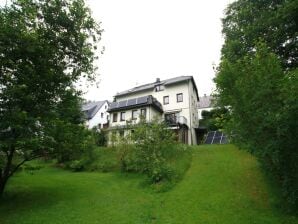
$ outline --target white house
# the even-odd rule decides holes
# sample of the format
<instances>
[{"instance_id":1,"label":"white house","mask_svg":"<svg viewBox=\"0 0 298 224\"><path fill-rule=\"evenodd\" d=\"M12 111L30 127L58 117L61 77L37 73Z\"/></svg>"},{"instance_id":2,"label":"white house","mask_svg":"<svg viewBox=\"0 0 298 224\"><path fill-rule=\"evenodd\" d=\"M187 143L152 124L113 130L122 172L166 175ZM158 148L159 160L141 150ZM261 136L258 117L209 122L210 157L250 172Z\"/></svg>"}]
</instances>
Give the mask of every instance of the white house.
<instances>
[{"instance_id":1,"label":"white house","mask_svg":"<svg viewBox=\"0 0 298 224\"><path fill-rule=\"evenodd\" d=\"M85 103L82 107L82 111L85 113L85 117L86 119L85 123L89 129L96 127L100 129L101 129L108 126L109 117L109 113L107 111L109 106L109 102L106 100L102 101L98 101Z\"/></svg>"},{"instance_id":2,"label":"white house","mask_svg":"<svg viewBox=\"0 0 298 224\"><path fill-rule=\"evenodd\" d=\"M210 110L214 109L213 103L213 99L212 96L207 96L205 93L204 96L200 97L199 96L198 109L198 118L201 119L202 119L202 111L212 111Z\"/></svg>"},{"instance_id":3,"label":"white house","mask_svg":"<svg viewBox=\"0 0 298 224\"><path fill-rule=\"evenodd\" d=\"M196 132L196 128L198 128L198 122L197 103L199 98L197 88L194 80L192 76L182 76L164 80L156 79L155 82L139 86L133 88L116 94L115 97L115 102L112 102L108 111L111 115L110 124L110 129L118 127L125 126L127 121L131 121L136 124L139 120L140 115L144 116L149 123L155 116L164 119L169 124L169 128L173 129L177 134L178 139L182 142L189 144L197 144Z\"/></svg>"}]
</instances>

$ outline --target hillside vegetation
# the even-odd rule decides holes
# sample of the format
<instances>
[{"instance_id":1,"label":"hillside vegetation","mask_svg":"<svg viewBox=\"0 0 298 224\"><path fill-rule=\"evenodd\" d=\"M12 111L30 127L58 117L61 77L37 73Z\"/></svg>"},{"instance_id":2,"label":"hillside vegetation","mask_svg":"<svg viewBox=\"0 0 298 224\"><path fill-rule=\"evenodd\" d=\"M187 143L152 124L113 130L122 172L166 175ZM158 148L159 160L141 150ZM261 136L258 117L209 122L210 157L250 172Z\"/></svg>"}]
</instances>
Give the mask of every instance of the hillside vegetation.
<instances>
[{"instance_id":1,"label":"hillside vegetation","mask_svg":"<svg viewBox=\"0 0 298 224\"><path fill-rule=\"evenodd\" d=\"M103 224L120 223L156 223L165 224L196 223L213 224L217 223L238 224L263 224L298 223L297 218L285 215L276 206L279 199L278 195L263 176L258 163L255 158L246 152L242 151L231 145L194 146L191 165L182 180L169 190L165 192L157 192L155 187L149 186L144 174L121 173L117 171L105 173L93 172L70 172L47 165L40 170L31 172L23 171L14 176L9 183L3 199L0 203L0 224L29 224L40 223L47 224L78 223L91 224L98 223Z\"/></svg>"}]
</instances>

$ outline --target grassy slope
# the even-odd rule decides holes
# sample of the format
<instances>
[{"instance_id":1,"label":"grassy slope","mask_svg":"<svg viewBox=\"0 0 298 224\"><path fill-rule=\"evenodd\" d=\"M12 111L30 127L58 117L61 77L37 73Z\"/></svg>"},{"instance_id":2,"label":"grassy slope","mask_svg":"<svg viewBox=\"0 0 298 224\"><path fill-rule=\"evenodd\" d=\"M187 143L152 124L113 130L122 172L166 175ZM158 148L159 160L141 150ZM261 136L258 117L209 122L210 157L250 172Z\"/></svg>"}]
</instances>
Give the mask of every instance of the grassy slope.
<instances>
[{"instance_id":1,"label":"grassy slope","mask_svg":"<svg viewBox=\"0 0 298 224\"><path fill-rule=\"evenodd\" d=\"M139 175L114 173L72 173L54 168L44 168L33 175L24 172L18 174L10 181L5 198L0 203L0 224L10 223L27 224L41 223L45 224L68 223L104 223L163 223L178 223L226 223L230 224L253 223L265 224L270 223L298 223L297 219L281 215L270 207L270 202L275 199L268 194L267 188L256 161L253 157L242 151L237 150L231 145L225 146L202 146L195 150L190 168L182 181L169 191L165 193L156 193L150 188L144 184L144 178Z\"/></svg>"}]
</instances>

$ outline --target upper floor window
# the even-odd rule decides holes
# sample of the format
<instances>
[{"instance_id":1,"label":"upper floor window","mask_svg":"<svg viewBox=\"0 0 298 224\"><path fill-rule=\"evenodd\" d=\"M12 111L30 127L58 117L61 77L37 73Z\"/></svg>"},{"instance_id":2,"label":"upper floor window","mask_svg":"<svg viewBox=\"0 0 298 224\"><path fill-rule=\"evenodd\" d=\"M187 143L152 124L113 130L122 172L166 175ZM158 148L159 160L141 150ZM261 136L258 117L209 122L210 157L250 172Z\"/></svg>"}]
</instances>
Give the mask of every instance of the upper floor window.
<instances>
[{"instance_id":1,"label":"upper floor window","mask_svg":"<svg viewBox=\"0 0 298 224\"><path fill-rule=\"evenodd\" d=\"M177 102L183 102L183 93L178 93L177 96Z\"/></svg>"},{"instance_id":2,"label":"upper floor window","mask_svg":"<svg viewBox=\"0 0 298 224\"><path fill-rule=\"evenodd\" d=\"M105 113L101 113L101 118L103 118L104 114Z\"/></svg>"},{"instance_id":3,"label":"upper floor window","mask_svg":"<svg viewBox=\"0 0 298 224\"><path fill-rule=\"evenodd\" d=\"M132 120L136 120L138 116L138 110L132 110Z\"/></svg>"},{"instance_id":4,"label":"upper floor window","mask_svg":"<svg viewBox=\"0 0 298 224\"><path fill-rule=\"evenodd\" d=\"M141 114L142 118L146 118L146 109L144 108L142 109L141 110Z\"/></svg>"},{"instance_id":5,"label":"upper floor window","mask_svg":"<svg viewBox=\"0 0 298 224\"><path fill-rule=\"evenodd\" d=\"M162 91L164 90L164 86L162 85L158 85L155 87L155 91L157 91L155 92Z\"/></svg>"},{"instance_id":6,"label":"upper floor window","mask_svg":"<svg viewBox=\"0 0 298 224\"><path fill-rule=\"evenodd\" d=\"M120 121L125 121L125 112L121 112L120 117Z\"/></svg>"},{"instance_id":7,"label":"upper floor window","mask_svg":"<svg viewBox=\"0 0 298 224\"><path fill-rule=\"evenodd\" d=\"M169 96L164 96L163 99L163 103L164 105L169 104Z\"/></svg>"},{"instance_id":8,"label":"upper floor window","mask_svg":"<svg viewBox=\"0 0 298 224\"><path fill-rule=\"evenodd\" d=\"M113 113L113 122L117 122L117 117L118 113Z\"/></svg>"}]
</instances>

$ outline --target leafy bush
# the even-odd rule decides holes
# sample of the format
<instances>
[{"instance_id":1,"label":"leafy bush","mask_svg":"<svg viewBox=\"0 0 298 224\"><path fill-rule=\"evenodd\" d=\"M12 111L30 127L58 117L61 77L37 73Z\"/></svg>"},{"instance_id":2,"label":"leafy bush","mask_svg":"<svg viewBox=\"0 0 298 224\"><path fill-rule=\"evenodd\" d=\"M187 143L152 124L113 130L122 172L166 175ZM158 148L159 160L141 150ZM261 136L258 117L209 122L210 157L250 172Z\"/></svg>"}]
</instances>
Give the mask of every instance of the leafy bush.
<instances>
[{"instance_id":1,"label":"leafy bush","mask_svg":"<svg viewBox=\"0 0 298 224\"><path fill-rule=\"evenodd\" d=\"M297 148L298 144L298 126L297 122L298 106L298 69L283 72L279 58L270 51L264 44L261 43L256 46L256 52L248 55L241 60L233 63L227 60L223 61L219 69L219 73L215 79L219 94L218 102L224 105L229 105L231 109L231 118L226 126L235 133L234 138L238 144L247 149L258 157L268 172L272 173L280 184L285 198L289 205L294 208L298 208L298 152Z\"/></svg>"},{"instance_id":2,"label":"leafy bush","mask_svg":"<svg viewBox=\"0 0 298 224\"><path fill-rule=\"evenodd\" d=\"M175 178L175 170L170 165L171 161L177 154L181 146L177 147L177 143L173 131L169 129L166 124L157 120L150 123L147 123L142 120L138 125L127 128L133 129L133 131L121 138L117 146L118 159L120 166L123 171L132 171L144 173L150 178L151 182L156 183L160 182L164 180L170 181Z\"/></svg>"},{"instance_id":3,"label":"leafy bush","mask_svg":"<svg viewBox=\"0 0 298 224\"><path fill-rule=\"evenodd\" d=\"M107 144L106 132L103 130L98 130L97 128L93 128L92 131L93 136L95 140L95 144L98 146L106 146Z\"/></svg>"},{"instance_id":4,"label":"leafy bush","mask_svg":"<svg viewBox=\"0 0 298 224\"><path fill-rule=\"evenodd\" d=\"M110 148L102 147L98 147L94 150L94 154L92 162L86 165L86 170L91 171L96 171L107 172L115 170L119 168L119 166L117 158L117 154L114 149Z\"/></svg>"}]
</instances>

